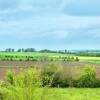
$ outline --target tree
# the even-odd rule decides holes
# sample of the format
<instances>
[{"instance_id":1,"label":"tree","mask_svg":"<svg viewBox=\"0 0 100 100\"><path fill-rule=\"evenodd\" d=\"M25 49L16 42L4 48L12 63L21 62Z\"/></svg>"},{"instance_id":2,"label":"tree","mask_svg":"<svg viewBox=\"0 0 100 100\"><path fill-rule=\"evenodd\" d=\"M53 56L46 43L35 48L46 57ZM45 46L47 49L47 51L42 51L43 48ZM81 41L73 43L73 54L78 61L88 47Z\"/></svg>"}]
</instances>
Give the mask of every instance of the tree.
<instances>
[{"instance_id":1,"label":"tree","mask_svg":"<svg viewBox=\"0 0 100 100\"><path fill-rule=\"evenodd\" d=\"M18 49L17 52L21 52L21 49Z\"/></svg>"},{"instance_id":2,"label":"tree","mask_svg":"<svg viewBox=\"0 0 100 100\"><path fill-rule=\"evenodd\" d=\"M75 61L79 61L79 59L80 58L76 57Z\"/></svg>"}]
</instances>

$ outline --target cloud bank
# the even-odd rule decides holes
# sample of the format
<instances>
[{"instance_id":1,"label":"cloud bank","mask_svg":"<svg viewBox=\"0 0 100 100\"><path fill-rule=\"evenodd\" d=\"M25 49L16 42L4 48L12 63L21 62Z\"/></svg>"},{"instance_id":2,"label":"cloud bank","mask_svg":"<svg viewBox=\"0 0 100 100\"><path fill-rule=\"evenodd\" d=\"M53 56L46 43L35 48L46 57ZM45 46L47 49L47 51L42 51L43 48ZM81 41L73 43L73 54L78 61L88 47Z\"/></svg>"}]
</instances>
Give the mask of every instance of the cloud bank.
<instances>
[{"instance_id":1,"label":"cloud bank","mask_svg":"<svg viewBox=\"0 0 100 100\"><path fill-rule=\"evenodd\" d=\"M5 0L0 0L0 48L12 47L16 48L23 47L35 47L39 49L45 48L54 49L88 49L90 48L95 49L99 49L98 45L96 45L100 43L100 27L99 4L100 4L98 0L91 0L93 1L87 0L89 1L83 0L78 1L76 0L9 0L11 1Z\"/></svg>"}]
</instances>

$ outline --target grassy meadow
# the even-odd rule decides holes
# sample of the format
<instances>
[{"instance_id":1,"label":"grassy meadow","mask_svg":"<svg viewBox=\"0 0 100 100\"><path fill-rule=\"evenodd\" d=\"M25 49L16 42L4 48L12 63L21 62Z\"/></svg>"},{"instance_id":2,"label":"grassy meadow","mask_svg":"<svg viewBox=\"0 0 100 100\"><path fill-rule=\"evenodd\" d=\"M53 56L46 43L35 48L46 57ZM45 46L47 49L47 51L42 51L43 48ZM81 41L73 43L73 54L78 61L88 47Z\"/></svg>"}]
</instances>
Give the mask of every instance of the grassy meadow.
<instances>
[{"instance_id":1,"label":"grassy meadow","mask_svg":"<svg viewBox=\"0 0 100 100\"><path fill-rule=\"evenodd\" d=\"M100 89L83 88L80 89L76 88L62 88L64 89L58 88L47 88L43 89L45 88L39 89L33 89L33 91L27 91L29 92L28 94L26 90L28 89L20 89L16 88L11 90L4 89L0 89L1 94L4 90L6 93L6 91L8 92L7 97L5 100L100 100ZM0 100L4 100L2 99L0 99Z\"/></svg>"}]
</instances>

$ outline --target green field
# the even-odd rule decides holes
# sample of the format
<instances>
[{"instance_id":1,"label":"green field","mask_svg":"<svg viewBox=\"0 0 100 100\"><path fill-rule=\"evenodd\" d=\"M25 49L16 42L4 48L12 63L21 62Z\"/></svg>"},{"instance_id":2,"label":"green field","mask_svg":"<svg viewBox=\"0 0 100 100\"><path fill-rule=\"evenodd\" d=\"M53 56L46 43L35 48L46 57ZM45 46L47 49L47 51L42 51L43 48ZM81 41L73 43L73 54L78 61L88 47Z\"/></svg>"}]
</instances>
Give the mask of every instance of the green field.
<instances>
[{"instance_id":1,"label":"green field","mask_svg":"<svg viewBox=\"0 0 100 100\"><path fill-rule=\"evenodd\" d=\"M61 56L64 57L69 56L73 56L77 57L75 55L71 54L67 54L55 53L47 53L33 52L0 52L0 56L6 56L4 55L13 56L23 57L26 56L34 56L32 57L40 56L44 56L57 57ZM92 57L84 56L77 56L78 57L82 60L100 60L100 57L94 57L90 56Z\"/></svg>"},{"instance_id":2,"label":"green field","mask_svg":"<svg viewBox=\"0 0 100 100\"><path fill-rule=\"evenodd\" d=\"M47 53L33 52L0 52L0 55L3 56L7 55L10 56L51 56L55 57L62 56L69 56L69 54L65 54L55 53Z\"/></svg>"},{"instance_id":3,"label":"green field","mask_svg":"<svg viewBox=\"0 0 100 100\"><path fill-rule=\"evenodd\" d=\"M9 90L5 89L0 89L0 93L2 93L2 92L6 94L7 95L3 98L5 98L4 100L100 100L100 91L99 87L98 89L94 89L80 88L82 89L74 88L63 88L65 89L59 88L47 88L43 89L42 87L42 89L38 89L31 91L27 90L29 91L25 91L28 89L23 89L15 88L11 90L7 89ZM5 93L8 92L7 94ZM2 100L4 99L0 99L1 100Z\"/></svg>"},{"instance_id":4,"label":"green field","mask_svg":"<svg viewBox=\"0 0 100 100\"><path fill-rule=\"evenodd\" d=\"M99 64L100 62L100 57L94 57L82 56L78 56L71 54L67 54L53 53L47 53L33 52L0 52L0 60L24 60L24 61L28 60L37 61L35 60L40 61L41 59L45 59L48 60L53 59L54 61L57 60L64 60L64 58L66 62L66 58L71 57L69 58L73 57L75 58L78 57L79 59L79 60L84 62L84 61L92 63L96 63Z\"/></svg>"},{"instance_id":5,"label":"green field","mask_svg":"<svg viewBox=\"0 0 100 100\"><path fill-rule=\"evenodd\" d=\"M44 99L42 100L100 100L100 89L82 89L72 88L74 89L68 88L70 89L66 88L64 89L47 89L44 95ZM35 100L40 100L37 95ZM38 94L40 91L39 89Z\"/></svg>"},{"instance_id":6,"label":"green field","mask_svg":"<svg viewBox=\"0 0 100 100\"><path fill-rule=\"evenodd\" d=\"M23 61L21 60L28 61L50 61L52 58L53 61L58 60L65 60L63 59L67 60L68 59L64 57L69 57L70 56L71 57L75 55L64 54L56 53L46 53L32 52L0 52L0 60L4 60L2 61L7 60L19 60Z\"/></svg>"},{"instance_id":7,"label":"green field","mask_svg":"<svg viewBox=\"0 0 100 100\"><path fill-rule=\"evenodd\" d=\"M79 59L84 60L100 60L100 57L89 57L83 56L79 56L78 55Z\"/></svg>"}]
</instances>

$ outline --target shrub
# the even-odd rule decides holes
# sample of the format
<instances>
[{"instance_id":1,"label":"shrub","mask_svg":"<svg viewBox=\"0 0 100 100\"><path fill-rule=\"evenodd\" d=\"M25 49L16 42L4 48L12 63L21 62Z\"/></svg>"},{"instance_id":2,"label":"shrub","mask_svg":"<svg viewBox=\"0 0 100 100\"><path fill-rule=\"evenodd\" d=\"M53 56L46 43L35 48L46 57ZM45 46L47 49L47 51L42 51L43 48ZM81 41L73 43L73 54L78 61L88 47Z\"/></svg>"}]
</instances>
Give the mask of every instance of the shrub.
<instances>
[{"instance_id":1,"label":"shrub","mask_svg":"<svg viewBox=\"0 0 100 100\"><path fill-rule=\"evenodd\" d=\"M79 59L80 58L76 57L75 61L79 61Z\"/></svg>"},{"instance_id":2,"label":"shrub","mask_svg":"<svg viewBox=\"0 0 100 100\"><path fill-rule=\"evenodd\" d=\"M67 58L67 61L71 61L71 59L69 55Z\"/></svg>"},{"instance_id":3,"label":"shrub","mask_svg":"<svg viewBox=\"0 0 100 100\"><path fill-rule=\"evenodd\" d=\"M32 61L38 61L38 59L36 58L32 58Z\"/></svg>"},{"instance_id":4,"label":"shrub","mask_svg":"<svg viewBox=\"0 0 100 100\"><path fill-rule=\"evenodd\" d=\"M86 66L84 69L80 78L78 81L78 87L84 87L91 88L95 87L96 83L96 73L94 68L90 66Z\"/></svg>"},{"instance_id":5,"label":"shrub","mask_svg":"<svg viewBox=\"0 0 100 100\"><path fill-rule=\"evenodd\" d=\"M41 85L40 71L39 70L34 68L29 68L31 69L23 70L23 72L22 72L17 75L15 75L12 71L8 71L7 75L6 76L6 81L5 81L7 85L9 85L21 87L26 87L35 86L33 87L41 86Z\"/></svg>"},{"instance_id":6,"label":"shrub","mask_svg":"<svg viewBox=\"0 0 100 100\"><path fill-rule=\"evenodd\" d=\"M6 79L5 79L7 83L7 84L14 85L14 78L15 76L12 70L9 70L6 75Z\"/></svg>"},{"instance_id":7,"label":"shrub","mask_svg":"<svg viewBox=\"0 0 100 100\"><path fill-rule=\"evenodd\" d=\"M20 61L22 61L21 57L19 60Z\"/></svg>"},{"instance_id":8,"label":"shrub","mask_svg":"<svg viewBox=\"0 0 100 100\"><path fill-rule=\"evenodd\" d=\"M73 62L75 60L73 56L72 55L71 59Z\"/></svg>"},{"instance_id":9,"label":"shrub","mask_svg":"<svg viewBox=\"0 0 100 100\"><path fill-rule=\"evenodd\" d=\"M42 82L42 86L51 86L52 82L53 79L57 69L57 67L53 65L49 65L51 66L48 66L42 69L41 74Z\"/></svg>"},{"instance_id":10,"label":"shrub","mask_svg":"<svg viewBox=\"0 0 100 100\"><path fill-rule=\"evenodd\" d=\"M69 81L67 77L64 77L62 72L56 72L52 81L51 87L52 86L53 87L62 87L62 88L70 86L69 85Z\"/></svg>"},{"instance_id":11,"label":"shrub","mask_svg":"<svg viewBox=\"0 0 100 100\"><path fill-rule=\"evenodd\" d=\"M40 74L39 70L34 68L29 68L31 69L28 69L22 72L18 75L15 77L15 85L21 87L26 87L33 86L34 87L41 86L41 81Z\"/></svg>"},{"instance_id":12,"label":"shrub","mask_svg":"<svg viewBox=\"0 0 100 100\"><path fill-rule=\"evenodd\" d=\"M28 59L27 57L26 61L30 61L29 57Z\"/></svg>"},{"instance_id":13,"label":"shrub","mask_svg":"<svg viewBox=\"0 0 100 100\"><path fill-rule=\"evenodd\" d=\"M46 86L55 87L65 87L72 86L70 84L72 83L69 83L73 80L68 76L64 76L64 72L65 74L63 67L61 67L53 64L43 69L42 72L41 77L42 75L42 86Z\"/></svg>"},{"instance_id":14,"label":"shrub","mask_svg":"<svg viewBox=\"0 0 100 100\"><path fill-rule=\"evenodd\" d=\"M35 92L41 85L40 70L39 70L35 68L32 68L28 69L22 70L24 71L16 75L11 71L8 71L6 76L6 80L4 83L3 80L0 84L0 100L33 100L34 98L34 94L35 96L37 92Z\"/></svg>"}]
</instances>

